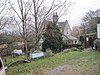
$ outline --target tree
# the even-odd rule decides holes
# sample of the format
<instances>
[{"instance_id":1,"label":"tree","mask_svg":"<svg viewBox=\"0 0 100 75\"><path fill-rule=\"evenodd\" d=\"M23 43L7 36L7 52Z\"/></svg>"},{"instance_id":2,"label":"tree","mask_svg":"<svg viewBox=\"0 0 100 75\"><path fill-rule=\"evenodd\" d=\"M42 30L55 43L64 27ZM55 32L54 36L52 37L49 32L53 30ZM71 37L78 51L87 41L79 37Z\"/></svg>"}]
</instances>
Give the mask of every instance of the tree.
<instances>
[{"instance_id":1,"label":"tree","mask_svg":"<svg viewBox=\"0 0 100 75\"><path fill-rule=\"evenodd\" d=\"M93 35L96 35L97 29L97 25L100 19L100 10L95 10L97 11L91 11L87 12L85 16L84 16L82 20L82 24L81 24L83 28L84 40L84 44L85 48L87 43L86 42L86 38L87 36L86 35L91 33ZM91 41L91 36L89 39L90 44L92 45L90 39ZM96 36L94 36L94 37L95 37Z\"/></svg>"},{"instance_id":2,"label":"tree","mask_svg":"<svg viewBox=\"0 0 100 75\"><path fill-rule=\"evenodd\" d=\"M33 0L33 6L31 12L32 15L34 19L33 20L34 29L33 29L35 33L35 49L39 48L38 47L38 43L40 39L45 28L46 23L45 25L44 23L46 19L47 21L48 17L50 19L52 14L54 13L52 12L58 11L59 13L59 18L63 15L65 15L68 11L71 5L71 4L72 3L67 0L63 1L57 0L53 0L49 1L51 2L51 5L48 6L48 0Z\"/></svg>"},{"instance_id":3,"label":"tree","mask_svg":"<svg viewBox=\"0 0 100 75\"><path fill-rule=\"evenodd\" d=\"M8 19L5 18L5 16L6 16L8 11L6 10L8 9L7 5L8 1L6 0L0 0L0 30L2 30L5 26L7 23Z\"/></svg>"},{"instance_id":4,"label":"tree","mask_svg":"<svg viewBox=\"0 0 100 75\"><path fill-rule=\"evenodd\" d=\"M79 26L74 26L72 29L72 34L73 36L78 37L82 34L81 29L81 27Z\"/></svg>"},{"instance_id":5,"label":"tree","mask_svg":"<svg viewBox=\"0 0 100 75\"><path fill-rule=\"evenodd\" d=\"M86 33L96 33L97 23L99 22L100 18L99 14L100 16L100 10L95 10L97 11L91 11L87 12L85 16L83 17L82 22L83 22L82 25L85 29Z\"/></svg>"},{"instance_id":6,"label":"tree","mask_svg":"<svg viewBox=\"0 0 100 75\"><path fill-rule=\"evenodd\" d=\"M27 1L23 0L16 0L14 1L18 3L17 4L15 7L13 2L11 1L13 0L10 0L10 3L9 3L11 7L16 14L19 18L19 20L17 19L19 21L20 20L22 26L22 30L23 32L22 36L24 40L25 44L25 48L27 52L27 36L29 35L26 33L30 31L28 30L27 29L27 28L32 30L34 35L33 35L35 39L34 42L35 40L35 50L39 49L38 48L38 43L41 37L44 30L45 30L45 25L47 24L44 24L45 20L49 19L48 18L50 19L52 14L54 13L52 12L58 11L59 13L60 18L61 16L66 14L68 11L71 5L71 2L67 0L65 1L55 0L49 1L51 2L48 7L48 0L25 0ZM29 27L30 24L30 29ZM20 27L21 29L21 26L19 26ZM29 34L31 34L30 32Z\"/></svg>"},{"instance_id":7,"label":"tree","mask_svg":"<svg viewBox=\"0 0 100 75\"><path fill-rule=\"evenodd\" d=\"M54 53L60 52L62 48L63 42L62 37L62 33L61 35L60 30L57 25L53 23L49 23L47 26L46 31L43 35L44 37L43 48L42 46L44 52L47 48L50 48L53 52Z\"/></svg>"},{"instance_id":8,"label":"tree","mask_svg":"<svg viewBox=\"0 0 100 75\"><path fill-rule=\"evenodd\" d=\"M22 37L24 41L25 47L24 45L26 53L28 53L27 42L27 30L26 26L27 18L29 11L32 5L32 2L29 0L28 1L22 0L17 0L16 3L17 1L17 6L20 8L18 9L15 7L14 7L12 2L10 0L10 3L9 3L11 7L18 17L21 23L21 24L20 28L22 25L22 30L23 34L22 32ZM19 14L19 12L20 12L20 13Z\"/></svg>"}]
</instances>

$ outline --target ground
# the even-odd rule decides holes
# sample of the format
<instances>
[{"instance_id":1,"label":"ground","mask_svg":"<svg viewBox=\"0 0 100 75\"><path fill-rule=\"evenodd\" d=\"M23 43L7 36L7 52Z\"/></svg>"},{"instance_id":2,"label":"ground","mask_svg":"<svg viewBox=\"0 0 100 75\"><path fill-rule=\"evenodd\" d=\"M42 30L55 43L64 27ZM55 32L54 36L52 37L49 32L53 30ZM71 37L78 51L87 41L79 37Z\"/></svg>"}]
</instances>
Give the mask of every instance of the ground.
<instances>
[{"instance_id":1,"label":"ground","mask_svg":"<svg viewBox=\"0 0 100 75\"><path fill-rule=\"evenodd\" d=\"M80 51L76 51L72 52L62 52L51 57L48 57L40 59L35 60L29 63L19 64L14 65L8 68L7 72L6 70L7 75L100 75L100 51L86 51L78 52ZM8 61L11 60L11 57L9 57Z\"/></svg>"},{"instance_id":2,"label":"ground","mask_svg":"<svg viewBox=\"0 0 100 75\"><path fill-rule=\"evenodd\" d=\"M100 66L94 65L92 65L85 69L81 69L83 68L78 65L63 65L61 66L60 66L56 68L53 69L46 74L49 75L100 75Z\"/></svg>"}]
</instances>

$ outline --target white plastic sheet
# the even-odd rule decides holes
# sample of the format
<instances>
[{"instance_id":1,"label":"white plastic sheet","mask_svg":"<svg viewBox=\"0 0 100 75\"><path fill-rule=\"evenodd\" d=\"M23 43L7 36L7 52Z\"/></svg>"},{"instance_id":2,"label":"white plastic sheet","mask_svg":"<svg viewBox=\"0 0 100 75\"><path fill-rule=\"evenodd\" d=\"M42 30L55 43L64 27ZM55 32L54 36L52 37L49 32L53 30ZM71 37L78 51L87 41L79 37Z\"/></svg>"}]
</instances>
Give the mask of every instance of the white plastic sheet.
<instances>
[{"instance_id":1,"label":"white plastic sheet","mask_svg":"<svg viewBox=\"0 0 100 75\"><path fill-rule=\"evenodd\" d=\"M44 53L42 52L38 52L40 53L36 53L30 54L30 58L34 58L32 59L42 57L44 56Z\"/></svg>"}]
</instances>

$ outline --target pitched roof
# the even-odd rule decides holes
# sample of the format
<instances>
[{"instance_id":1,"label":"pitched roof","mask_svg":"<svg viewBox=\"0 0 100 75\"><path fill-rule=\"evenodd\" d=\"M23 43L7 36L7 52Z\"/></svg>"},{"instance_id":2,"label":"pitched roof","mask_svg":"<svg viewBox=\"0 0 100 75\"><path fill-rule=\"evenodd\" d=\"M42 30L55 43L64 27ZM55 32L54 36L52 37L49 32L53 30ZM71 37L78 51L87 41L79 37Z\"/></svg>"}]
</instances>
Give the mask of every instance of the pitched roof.
<instances>
[{"instance_id":1,"label":"pitched roof","mask_svg":"<svg viewBox=\"0 0 100 75\"><path fill-rule=\"evenodd\" d=\"M79 39L71 35L63 35L63 40L77 40Z\"/></svg>"},{"instance_id":2,"label":"pitched roof","mask_svg":"<svg viewBox=\"0 0 100 75\"><path fill-rule=\"evenodd\" d=\"M60 27L64 28L66 24L66 21L62 22L58 22L57 26L58 25Z\"/></svg>"}]
</instances>

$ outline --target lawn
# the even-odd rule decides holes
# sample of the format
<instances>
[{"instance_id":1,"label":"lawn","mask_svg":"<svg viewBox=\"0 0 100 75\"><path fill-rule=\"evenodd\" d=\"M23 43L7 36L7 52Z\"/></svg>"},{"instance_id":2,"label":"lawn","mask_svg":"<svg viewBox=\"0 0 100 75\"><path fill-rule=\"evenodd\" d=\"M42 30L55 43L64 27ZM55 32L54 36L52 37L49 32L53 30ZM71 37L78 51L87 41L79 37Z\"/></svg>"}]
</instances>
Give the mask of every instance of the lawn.
<instances>
[{"instance_id":1,"label":"lawn","mask_svg":"<svg viewBox=\"0 0 100 75\"><path fill-rule=\"evenodd\" d=\"M73 51L75 52L71 52L65 53L63 52L55 55L51 57L47 57L40 59L35 60L30 62L30 63L17 64L10 67L9 67L7 71L6 70L7 75L47 75L48 72L53 69L60 66L67 65L74 65L75 71L74 69L73 74L70 75L100 75L100 51L93 51L83 52ZM10 61L11 59L11 57L7 57L7 61ZM77 73L76 72L78 73L77 70L78 72L79 70L79 74L75 74ZM17 59L19 58L18 56Z\"/></svg>"}]
</instances>

